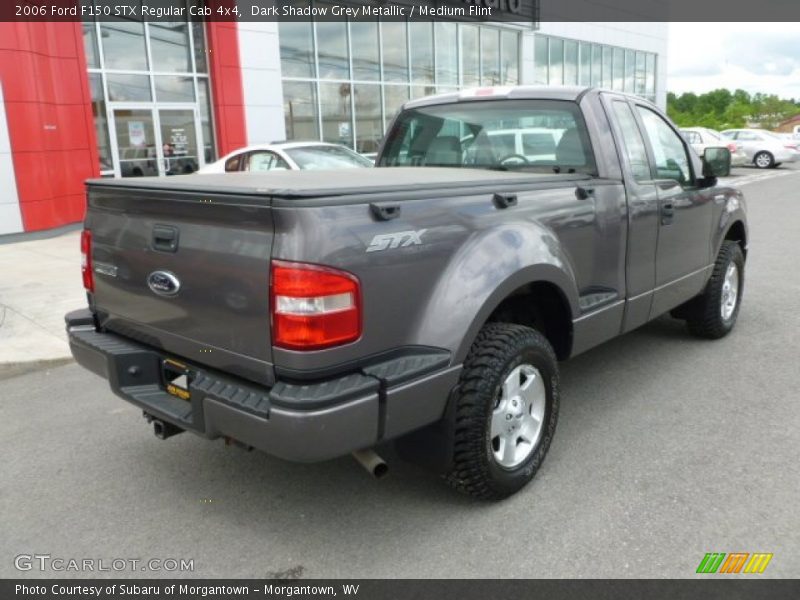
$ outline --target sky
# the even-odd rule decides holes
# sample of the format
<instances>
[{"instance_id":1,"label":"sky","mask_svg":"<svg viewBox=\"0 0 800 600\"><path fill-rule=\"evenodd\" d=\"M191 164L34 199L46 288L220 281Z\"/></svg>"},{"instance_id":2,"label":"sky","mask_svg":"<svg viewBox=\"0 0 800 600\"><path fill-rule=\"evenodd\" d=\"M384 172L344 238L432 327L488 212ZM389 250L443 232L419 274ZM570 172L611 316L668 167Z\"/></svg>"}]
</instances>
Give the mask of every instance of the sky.
<instances>
[{"instance_id":1,"label":"sky","mask_svg":"<svg viewBox=\"0 0 800 600\"><path fill-rule=\"evenodd\" d=\"M743 89L752 93L759 92L775 94L787 99L792 98L800 99L800 23L671 23L669 27L668 78L667 89L678 94L685 92L703 93L718 88Z\"/></svg>"}]
</instances>

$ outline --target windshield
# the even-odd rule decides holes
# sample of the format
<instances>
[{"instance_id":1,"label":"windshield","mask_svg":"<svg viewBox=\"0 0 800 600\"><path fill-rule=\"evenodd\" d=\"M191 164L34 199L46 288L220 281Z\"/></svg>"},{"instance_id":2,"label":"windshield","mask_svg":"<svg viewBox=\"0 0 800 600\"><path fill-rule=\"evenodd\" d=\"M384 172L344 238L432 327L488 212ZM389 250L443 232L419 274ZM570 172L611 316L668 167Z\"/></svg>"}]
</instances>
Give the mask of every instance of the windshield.
<instances>
[{"instance_id":1,"label":"windshield","mask_svg":"<svg viewBox=\"0 0 800 600\"><path fill-rule=\"evenodd\" d=\"M343 147L333 146L305 146L284 149L284 152L297 164L300 169L308 170L325 169L360 168L373 166L371 161Z\"/></svg>"},{"instance_id":2,"label":"windshield","mask_svg":"<svg viewBox=\"0 0 800 600\"><path fill-rule=\"evenodd\" d=\"M596 167L583 117L577 105L569 101L533 100L488 100L462 102L409 109L399 115L390 133L379 166L425 166L479 168L506 170L526 170L553 173L595 173Z\"/></svg>"}]
</instances>

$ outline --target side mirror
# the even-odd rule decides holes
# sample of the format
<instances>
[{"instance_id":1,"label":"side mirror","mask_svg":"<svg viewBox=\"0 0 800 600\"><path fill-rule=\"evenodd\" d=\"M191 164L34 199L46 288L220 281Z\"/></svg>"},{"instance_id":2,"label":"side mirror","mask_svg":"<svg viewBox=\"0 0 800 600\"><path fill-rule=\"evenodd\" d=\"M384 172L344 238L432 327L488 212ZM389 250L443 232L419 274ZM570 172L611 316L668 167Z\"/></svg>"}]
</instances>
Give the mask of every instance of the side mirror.
<instances>
[{"instance_id":1,"label":"side mirror","mask_svg":"<svg viewBox=\"0 0 800 600\"><path fill-rule=\"evenodd\" d=\"M708 178L726 177L730 175L731 165L731 153L729 149L725 147L710 147L705 149L702 157L703 171L703 177Z\"/></svg>"}]
</instances>

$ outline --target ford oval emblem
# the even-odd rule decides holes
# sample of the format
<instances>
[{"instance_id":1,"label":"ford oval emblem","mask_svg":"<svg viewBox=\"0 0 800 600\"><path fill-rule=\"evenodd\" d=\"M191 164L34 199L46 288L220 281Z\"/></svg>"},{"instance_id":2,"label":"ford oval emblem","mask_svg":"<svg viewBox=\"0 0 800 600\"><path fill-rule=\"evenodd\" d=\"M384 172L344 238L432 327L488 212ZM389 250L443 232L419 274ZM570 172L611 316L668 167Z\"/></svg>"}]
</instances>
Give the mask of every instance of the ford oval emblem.
<instances>
[{"instance_id":1,"label":"ford oval emblem","mask_svg":"<svg viewBox=\"0 0 800 600\"><path fill-rule=\"evenodd\" d=\"M155 271L148 276L147 281L149 288L156 294L164 296L174 296L179 292L181 284L177 277L173 273L166 271Z\"/></svg>"}]
</instances>

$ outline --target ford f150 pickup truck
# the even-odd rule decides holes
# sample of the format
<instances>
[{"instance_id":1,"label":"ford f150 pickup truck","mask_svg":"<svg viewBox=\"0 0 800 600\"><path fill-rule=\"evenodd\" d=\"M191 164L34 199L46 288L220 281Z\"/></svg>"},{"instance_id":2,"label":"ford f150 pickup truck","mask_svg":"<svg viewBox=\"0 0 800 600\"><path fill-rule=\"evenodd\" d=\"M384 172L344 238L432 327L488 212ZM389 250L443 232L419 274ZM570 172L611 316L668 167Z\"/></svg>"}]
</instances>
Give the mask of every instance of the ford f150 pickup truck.
<instances>
[{"instance_id":1,"label":"ford f150 pickup truck","mask_svg":"<svg viewBox=\"0 0 800 600\"><path fill-rule=\"evenodd\" d=\"M712 148L700 159L659 109L642 99L597 89L516 87L469 90L408 102L391 123L373 170L293 171L88 181L88 210L81 240L88 308L66 315L70 346L78 363L109 380L113 392L140 408L161 439L185 431L258 449L291 461L320 461L352 453L378 470L383 466L372 448L393 439L399 455L435 469L455 488L478 498L500 499L517 491L534 477L553 439L559 408L558 363L666 313L687 321L689 332L710 339L726 336L736 322L742 296L748 234L742 193L717 182L731 167L726 148Z\"/></svg>"}]
</instances>

